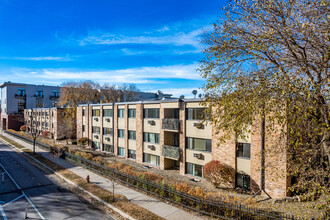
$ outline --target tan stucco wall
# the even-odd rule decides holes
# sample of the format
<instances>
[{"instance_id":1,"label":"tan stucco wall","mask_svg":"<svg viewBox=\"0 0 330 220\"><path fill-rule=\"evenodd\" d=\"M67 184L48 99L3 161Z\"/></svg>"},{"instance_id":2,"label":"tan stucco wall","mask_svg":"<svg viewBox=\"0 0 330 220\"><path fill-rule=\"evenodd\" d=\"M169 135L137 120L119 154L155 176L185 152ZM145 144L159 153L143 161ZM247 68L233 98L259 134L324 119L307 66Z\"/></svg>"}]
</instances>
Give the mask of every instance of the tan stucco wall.
<instances>
[{"instance_id":1,"label":"tan stucco wall","mask_svg":"<svg viewBox=\"0 0 330 220\"><path fill-rule=\"evenodd\" d=\"M135 150L136 150L136 141L134 140L128 140L128 149Z\"/></svg>"},{"instance_id":2,"label":"tan stucco wall","mask_svg":"<svg viewBox=\"0 0 330 220\"><path fill-rule=\"evenodd\" d=\"M134 118L129 118L128 121L128 130L132 130L136 131L136 119Z\"/></svg>"},{"instance_id":3,"label":"tan stucco wall","mask_svg":"<svg viewBox=\"0 0 330 220\"><path fill-rule=\"evenodd\" d=\"M186 149L186 162L192 163L205 166L204 165L212 160L212 154L208 152L197 151L188 149ZM204 157L203 159L199 159L193 156L194 153L200 154L201 153Z\"/></svg>"},{"instance_id":4,"label":"tan stucco wall","mask_svg":"<svg viewBox=\"0 0 330 220\"><path fill-rule=\"evenodd\" d=\"M145 119L143 120L144 126L143 126L144 128L144 132L159 133L160 133L160 119ZM155 122L155 124L153 125L148 124L148 120L149 121L151 120Z\"/></svg>"},{"instance_id":5,"label":"tan stucco wall","mask_svg":"<svg viewBox=\"0 0 330 220\"><path fill-rule=\"evenodd\" d=\"M250 170L251 164L249 159L239 158L237 158L237 172L239 173L246 174L250 175Z\"/></svg>"},{"instance_id":6,"label":"tan stucco wall","mask_svg":"<svg viewBox=\"0 0 330 220\"><path fill-rule=\"evenodd\" d=\"M118 138L118 147L122 147L125 148L125 138Z\"/></svg>"},{"instance_id":7,"label":"tan stucco wall","mask_svg":"<svg viewBox=\"0 0 330 220\"><path fill-rule=\"evenodd\" d=\"M143 153L146 153L155 155L160 156L160 145L158 144L156 144L144 142L143 145ZM155 150L152 150L148 148L148 145L153 145L155 146Z\"/></svg>"},{"instance_id":8,"label":"tan stucco wall","mask_svg":"<svg viewBox=\"0 0 330 220\"><path fill-rule=\"evenodd\" d=\"M204 129L199 129L196 127L194 127L194 123L199 123L202 121L194 120L186 120L186 136L189 137L193 137L205 139L212 139L212 125L208 124L207 126L204 122Z\"/></svg>"},{"instance_id":9,"label":"tan stucco wall","mask_svg":"<svg viewBox=\"0 0 330 220\"><path fill-rule=\"evenodd\" d=\"M125 118L118 118L118 129L125 129Z\"/></svg>"},{"instance_id":10,"label":"tan stucco wall","mask_svg":"<svg viewBox=\"0 0 330 220\"><path fill-rule=\"evenodd\" d=\"M180 103L178 102L175 102L171 103L162 103L161 106L163 108L179 108L180 107Z\"/></svg>"}]
</instances>

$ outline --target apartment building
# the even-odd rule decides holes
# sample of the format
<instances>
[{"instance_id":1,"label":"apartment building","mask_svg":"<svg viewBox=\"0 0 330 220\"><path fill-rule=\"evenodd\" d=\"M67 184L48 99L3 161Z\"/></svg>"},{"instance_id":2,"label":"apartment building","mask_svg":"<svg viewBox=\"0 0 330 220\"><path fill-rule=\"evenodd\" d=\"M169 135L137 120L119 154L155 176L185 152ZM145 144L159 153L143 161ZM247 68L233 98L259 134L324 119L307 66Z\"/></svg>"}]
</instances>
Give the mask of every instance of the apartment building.
<instances>
[{"instance_id":1,"label":"apartment building","mask_svg":"<svg viewBox=\"0 0 330 220\"><path fill-rule=\"evenodd\" d=\"M25 124L27 128L27 132L35 131L34 129L41 133L45 131L50 131L50 138L55 139L55 140L64 138L71 134L75 137L76 127L74 123L70 128L66 127L65 123L63 121L65 114L65 109L63 108L53 107L55 108L44 108L24 109L24 118ZM76 122L73 118L72 123Z\"/></svg>"},{"instance_id":2,"label":"apartment building","mask_svg":"<svg viewBox=\"0 0 330 220\"><path fill-rule=\"evenodd\" d=\"M23 117L24 109L29 108L48 108L56 106L57 104L60 93L60 87L56 86L34 85L32 84L16 83L8 81L0 85L1 91L1 118L0 129L11 129L18 130L23 123Z\"/></svg>"},{"instance_id":3,"label":"apartment building","mask_svg":"<svg viewBox=\"0 0 330 220\"><path fill-rule=\"evenodd\" d=\"M204 109L201 105L200 99L165 99L156 101L144 101L109 104L102 104L80 105L77 109L77 138L86 137L90 139L91 145L95 150L113 153L115 155L164 170L169 169L178 169L181 175L189 175L195 178L204 178L203 168L210 160L217 160L232 167L236 175L235 181L231 184L231 188L238 187L257 192L260 187L260 180L262 177L264 188L268 194L275 198L286 196L290 182L286 171L287 161L285 152L274 154L265 154L265 164L264 175L260 174L261 167L260 156L261 146L260 123L256 122L251 128L254 132L247 134L245 138L233 138L225 143L219 143L219 134L210 123L202 123ZM275 133L266 138L266 146L270 149L285 149L285 143L277 143L279 133Z\"/></svg>"}]
</instances>

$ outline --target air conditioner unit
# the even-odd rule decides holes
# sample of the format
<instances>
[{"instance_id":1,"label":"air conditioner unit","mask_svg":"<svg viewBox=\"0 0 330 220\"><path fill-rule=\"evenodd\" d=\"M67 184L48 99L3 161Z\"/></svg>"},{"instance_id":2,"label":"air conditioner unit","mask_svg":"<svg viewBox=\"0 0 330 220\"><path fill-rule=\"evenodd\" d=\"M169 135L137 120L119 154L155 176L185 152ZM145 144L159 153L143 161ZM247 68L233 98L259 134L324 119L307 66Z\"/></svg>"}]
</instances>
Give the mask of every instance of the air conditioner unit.
<instances>
[{"instance_id":1,"label":"air conditioner unit","mask_svg":"<svg viewBox=\"0 0 330 220\"><path fill-rule=\"evenodd\" d=\"M106 141L110 141L110 138L108 137L105 138Z\"/></svg>"},{"instance_id":2,"label":"air conditioner unit","mask_svg":"<svg viewBox=\"0 0 330 220\"><path fill-rule=\"evenodd\" d=\"M202 159L203 158L203 154L199 153L195 153L194 152L193 157L196 157L198 159Z\"/></svg>"},{"instance_id":3,"label":"air conditioner unit","mask_svg":"<svg viewBox=\"0 0 330 220\"><path fill-rule=\"evenodd\" d=\"M95 121L98 121L98 118L94 118Z\"/></svg>"},{"instance_id":4,"label":"air conditioner unit","mask_svg":"<svg viewBox=\"0 0 330 220\"><path fill-rule=\"evenodd\" d=\"M151 120L148 120L148 124L153 125L155 125L155 121Z\"/></svg>"},{"instance_id":5,"label":"air conditioner unit","mask_svg":"<svg viewBox=\"0 0 330 220\"><path fill-rule=\"evenodd\" d=\"M109 122L110 122L110 118L107 118L106 121Z\"/></svg>"},{"instance_id":6,"label":"air conditioner unit","mask_svg":"<svg viewBox=\"0 0 330 220\"><path fill-rule=\"evenodd\" d=\"M155 150L155 146L153 145L148 145L148 148L152 150Z\"/></svg>"},{"instance_id":7,"label":"air conditioner unit","mask_svg":"<svg viewBox=\"0 0 330 220\"><path fill-rule=\"evenodd\" d=\"M204 125L201 123L193 123L193 126L197 128L198 129L204 129Z\"/></svg>"},{"instance_id":8,"label":"air conditioner unit","mask_svg":"<svg viewBox=\"0 0 330 220\"><path fill-rule=\"evenodd\" d=\"M94 135L94 138L98 139L100 137L98 135Z\"/></svg>"}]
</instances>

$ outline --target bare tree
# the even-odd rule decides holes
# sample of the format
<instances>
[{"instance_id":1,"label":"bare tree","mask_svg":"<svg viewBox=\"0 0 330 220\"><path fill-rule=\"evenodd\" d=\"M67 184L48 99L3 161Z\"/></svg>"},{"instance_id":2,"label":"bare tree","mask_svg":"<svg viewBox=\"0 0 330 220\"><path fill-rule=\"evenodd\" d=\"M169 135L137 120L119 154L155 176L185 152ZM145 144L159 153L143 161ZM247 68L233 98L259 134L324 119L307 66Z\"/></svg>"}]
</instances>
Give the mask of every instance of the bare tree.
<instances>
[{"instance_id":1,"label":"bare tree","mask_svg":"<svg viewBox=\"0 0 330 220\"><path fill-rule=\"evenodd\" d=\"M100 92L102 97L102 101L104 102L113 103L117 102L134 101L139 99L138 95L139 90L137 88L134 84L127 84L111 85L106 83L101 87Z\"/></svg>"},{"instance_id":2,"label":"bare tree","mask_svg":"<svg viewBox=\"0 0 330 220\"><path fill-rule=\"evenodd\" d=\"M37 116L37 112L34 112L33 108L28 114L28 120L27 118L26 123L28 128L28 132L31 134L33 141L33 154L35 154L36 141L38 137L39 137L41 133L40 126L39 122L35 119Z\"/></svg>"},{"instance_id":3,"label":"bare tree","mask_svg":"<svg viewBox=\"0 0 330 220\"><path fill-rule=\"evenodd\" d=\"M282 126L282 132L290 137L288 143L289 160L298 166L289 166L290 173L295 179L293 186L295 191L317 194L326 194L329 190L330 131L329 102L329 84L330 80L329 67L330 54L329 49L329 2L321 0L308 1L302 0L290 1L276 0L233 0L224 8L225 12L219 21L213 25L213 30L204 34L203 41L207 47L205 51L207 57L201 62L200 71L202 76L208 80L204 88L208 95L205 104L209 110L214 110L212 122L224 132L223 139L229 138L231 134L243 135L256 118L266 119L267 129L271 129L276 124Z\"/></svg>"}]
</instances>

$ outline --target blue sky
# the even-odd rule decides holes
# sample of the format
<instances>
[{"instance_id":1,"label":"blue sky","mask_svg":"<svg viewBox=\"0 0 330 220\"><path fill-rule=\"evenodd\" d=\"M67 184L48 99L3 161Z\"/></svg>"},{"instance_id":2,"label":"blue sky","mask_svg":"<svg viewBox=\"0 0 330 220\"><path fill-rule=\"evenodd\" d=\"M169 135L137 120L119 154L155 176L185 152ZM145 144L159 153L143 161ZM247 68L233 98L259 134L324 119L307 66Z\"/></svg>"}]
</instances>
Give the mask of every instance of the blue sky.
<instances>
[{"instance_id":1,"label":"blue sky","mask_svg":"<svg viewBox=\"0 0 330 220\"><path fill-rule=\"evenodd\" d=\"M197 71L198 63L203 57L199 36L213 24L221 14L221 9L226 1L219 1L208 0L204 1L196 0L159 1L145 0L133 1L123 0L119 2L108 0L0 0L0 83L7 81L38 84L57 85L67 81L92 80L101 83L135 83L141 91L155 91L160 90L166 93L171 93L177 96L183 94L187 97L192 97L191 90L200 88L204 82Z\"/></svg>"}]
</instances>

